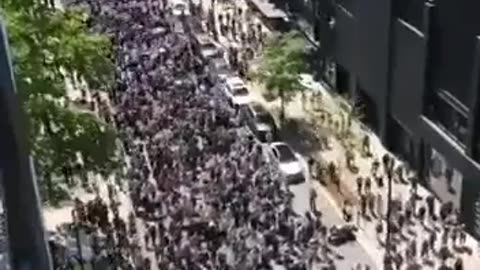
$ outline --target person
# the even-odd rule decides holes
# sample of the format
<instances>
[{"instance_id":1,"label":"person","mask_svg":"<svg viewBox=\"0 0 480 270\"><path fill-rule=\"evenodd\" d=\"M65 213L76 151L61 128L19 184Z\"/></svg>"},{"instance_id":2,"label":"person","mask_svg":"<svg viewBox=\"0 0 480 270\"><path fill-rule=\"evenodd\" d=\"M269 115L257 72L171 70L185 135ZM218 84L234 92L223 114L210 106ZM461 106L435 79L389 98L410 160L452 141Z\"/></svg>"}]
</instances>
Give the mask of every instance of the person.
<instances>
[{"instance_id":1,"label":"person","mask_svg":"<svg viewBox=\"0 0 480 270\"><path fill-rule=\"evenodd\" d=\"M424 206L421 206L418 211L418 216L417 214L418 220L419 220L421 224L425 226L424 220L425 221L426 210Z\"/></svg>"},{"instance_id":2,"label":"person","mask_svg":"<svg viewBox=\"0 0 480 270\"><path fill-rule=\"evenodd\" d=\"M371 190L372 184L371 179L370 177L366 177L365 182L365 190L366 192L370 192Z\"/></svg>"},{"instance_id":3,"label":"person","mask_svg":"<svg viewBox=\"0 0 480 270\"><path fill-rule=\"evenodd\" d=\"M454 267L453 266L454 270L462 270L464 269L463 264L463 262L461 258L458 258L455 260Z\"/></svg>"},{"instance_id":4,"label":"person","mask_svg":"<svg viewBox=\"0 0 480 270\"><path fill-rule=\"evenodd\" d=\"M435 220L435 198L431 195L429 195L426 199L428 214L429 217L433 220Z\"/></svg>"},{"instance_id":5,"label":"person","mask_svg":"<svg viewBox=\"0 0 480 270\"><path fill-rule=\"evenodd\" d=\"M361 221L362 217L362 213L361 213L360 209L357 209L356 214L356 225L359 229L362 226Z\"/></svg>"},{"instance_id":6,"label":"person","mask_svg":"<svg viewBox=\"0 0 480 270\"><path fill-rule=\"evenodd\" d=\"M365 194L362 194L360 197L360 207L362 216L365 217L366 215L367 203L367 199Z\"/></svg>"},{"instance_id":7,"label":"person","mask_svg":"<svg viewBox=\"0 0 480 270\"><path fill-rule=\"evenodd\" d=\"M350 222L352 218L351 207L352 209L351 202L348 200L344 200L343 206L342 209L344 219L346 222Z\"/></svg>"},{"instance_id":8,"label":"person","mask_svg":"<svg viewBox=\"0 0 480 270\"><path fill-rule=\"evenodd\" d=\"M404 265L404 260L403 256L399 253L398 253L393 257L393 261L395 264L395 266L397 270L402 269L403 263Z\"/></svg>"},{"instance_id":9,"label":"person","mask_svg":"<svg viewBox=\"0 0 480 270\"><path fill-rule=\"evenodd\" d=\"M397 219L398 227L400 231L401 233L403 229L406 221L406 219L404 215L400 214Z\"/></svg>"},{"instance_id":10,"label":"person","mask_svg":"<svg viewBox=\"0 0 480 270\"><path fill-rule=\"evenodd\" d=\"M378 170L380 166L380 162L379 162L378 158L376 158L372 161L370 174L375 177L376 175L377 177Z\"/></svg>"},{"instance_id":11,"label":"person","mask_svg":"<svg viewBox=\"0 0 480 270\"><path fill-rule=\"evenodd\" d=\"M370 139L369 135L365 135L362 141L362 152L363 156L370 156Z\"/></svg>"},{"instance_id":12,"label":"person","mask_svg":"<svg viewBox=\"0 0 480 270\"><path fill-rule=\"evenodd\" d=\"M377 214L375 212L375 201L376 197L370 190L366 195L367 202L369 211L371 216L376 218L377 216Z\"/></svg>"},{"instance_id":13,"label":"person","mask_svg":"<svg viewBox=\"0 0 480 270\"><path fill-rule=\"evenodd\" d=\"M434 231L430 233L429 240L429 246L432 252L435 252L435 245L437 238L436 232Z\"/></svg>"},{"instance_id":14,"label":"person","mask_svg":"<svg viewBox=\"0 0 480 270\"><path fill-rule=\"evenodd\" d=\"M363 180L363 178L359 176L359 177L356 178L357 190L357 195L360 196L361 196L362 192Z\"/></svg>"},{"instance_id":15,"label":"person","mask_svg":"<svg viewBox=\"0 0 480 270\"><path fill-rule=\"evenodd\" d=\"M426 238L422 243L421 250L421 254L420 252L421 257L425 259L426 258L428 257L429 253L429 246L428 241Z\"/></svg>"},{"instance_id":16,"label":"person","mask_svg":"<svg viewBox=\"0 0 480 270\"><path fill-rule=\"evenodd\" d=\"M466 243L467 239L467 235L465 231L464 230L460 230L459 233L459 239L460 245L464 246Z\"/></svg>"},{"instance_id":17,"label":"person","mask_svg":"<svg viewBox=\"0 0 480 270\"><path fill-rule=\"evenodd\" d=\"M316 159L315 161L314 157L309 157L308 162L308 166L311 177L314 180L319 180L318 177L319 177L317 173L318 173L317 164Z\"/></svg>"},{"instance_id":18,"label":"person","mask_svg":"<svg viewBox=\"0 0 480 270\"><path fill-rule=\"evenodd\" d=\"M460 233L458 229L459 228L454 227L456 228L453 228L451 235L452 245L455 247L457 243L457 238L458 240L459 234Z\"/></svg>"},{"instance_id":19,"label":"person","mask_svg":"<svg viewBox=\"0 0 480 270\"><path fill-rule=\"evenodd\" d=\"M317 207L316 204L317 193L316 192L312 187L310 190L310 207L314 213L318 213Z\"/></svg>"},{"instance_id":20,"label":"person","mask_svg":"<svg viewBox=\"0 0 480 270\"><path fill-rule=\"evenodd\" d=\"M442 245L448 245L448 241L450 232L450 228L446 226L443 227L442 240Z\"/></svg>"}]
</instances>

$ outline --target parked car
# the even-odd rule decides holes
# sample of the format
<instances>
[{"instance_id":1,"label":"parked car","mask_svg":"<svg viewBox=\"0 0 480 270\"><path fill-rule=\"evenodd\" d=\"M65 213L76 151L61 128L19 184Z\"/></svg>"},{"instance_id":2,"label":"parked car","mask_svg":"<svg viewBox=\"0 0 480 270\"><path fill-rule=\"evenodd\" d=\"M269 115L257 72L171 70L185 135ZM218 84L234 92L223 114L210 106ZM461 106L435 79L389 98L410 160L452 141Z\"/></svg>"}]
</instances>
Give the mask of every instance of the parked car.
<instances>
[{"instance_id":1,"label":"parked car","mask_svg":"<svg viewBox=\"0 0 480 270\"><path fill-rule=\"evenodd\" d=\"M249 104L251 100L250 94L244 82L241 78L237 76L232 76L234 77L230 77L226 78L225 86L224 88L227 96L232 105L238 105L240 106Z\"/></svg>"},{"instance_id":2,"label":"parked car","mask_svg":"<svg viewBox=\"0 0 480 270\"><path fill-rule=\"evenodd\" d=\"M205 60L209 60L215 58L222 58L224 55L224 51L219 44L215 42L206 34L198 34L196 35L195 36L195 42L200 54Z\"/></svg>"},{"instance_id":3,"label":"parked car","mask_svg":"<svg viewBox=\"0 0 480 270\"><path fill-rule=\"evenodd\" d=\"M283 142L274 142L270 144L274 157L279 164L279 168L281 172L285 175L289 184L298 184L302 183L306 181L305 176L305 170L304 165L300 159L299 155L287 144Z\"/></svg>"},{"instance_id":4,"label":"parked car","mask_svg":"<svg viewBox=\"0 0 480 270\"><path fill-rule=\"evenodd\" d=\"M234 73L227 61L223 58L213 58L215 59L210 59L208 66L209 71L208 75L209 77L209 81L213 84L215 84L219 82L223 82L225 81L227 77L234 75Z\"/></svg>"},{"instance_id":5,"label":"parked car","mask_svg":"<svg viewBox=\"0 0 480 270\"><path fill-rule=\"evenodd\" d=\"M190 14L189 6L185 0L173 0L175 1L171 1L172 14L175 16L181 16L182 14L186 16L189 16Z\"/></svg>"},{"instance_id":6,"label":"parked car","mask_svg":"<svg viewBox=\"0 0 480 270\"><path fill-rule=\"evenodd\" d=\"M256 135L259 140L264 143L268 142L268 138L267 134L270 134L273 141L277 140L278 134L278 130L275 122L272 115L259 103L253 103L248 106L247 112L248 116L247 123L252 132Z\"/></svg>"},{"instance_id":7,"label":"parked car","mask_svg":"<svg viewBox=\"0 0 480 270\"><path fill-rule=\"evenodd\" d=\"M346 225L338 227L335 226L330 229L330 233L328 237L328 242L336 246L339 246L349 242L355 241L356 237L355 233L358 229L354 226L350 225Z\"/></svg>"}]
</instances>

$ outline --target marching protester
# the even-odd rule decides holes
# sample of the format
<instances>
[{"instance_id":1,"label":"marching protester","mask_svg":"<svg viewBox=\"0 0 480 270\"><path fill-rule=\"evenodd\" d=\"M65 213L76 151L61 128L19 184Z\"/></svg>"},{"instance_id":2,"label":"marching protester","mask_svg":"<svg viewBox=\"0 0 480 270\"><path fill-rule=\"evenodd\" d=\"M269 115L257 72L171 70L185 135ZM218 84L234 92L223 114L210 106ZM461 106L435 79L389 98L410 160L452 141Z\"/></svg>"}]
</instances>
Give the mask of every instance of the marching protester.
<instances>
[{"instance_id":1,"label":"marching protester","mask_svg":"<svg viewBox=\"0 0 480 270\"><path fill-rule=\"evenodd\" d=\"M78 201L76 209L82 225L96 235L103 235L106 240L100 244L96 239L96 258L106 257L113 269L272 269L272 265L282 265L287 269L304 269L321 262L317 250L327 242L308 241L318 236L319 213L296 214L291 207L292 195L276 165L269 162L259 142L247 131L242 114L237 107L232 107L218 85L211 86L207 74L206 63L194 48L190 33L179 33L174 30L178 22L167 2L135 0L96 0L88 3L95 6L96 21L108 21L107 31L115 35L118 86L115 90L113 121L120 132L128 157L128 184L133 210L124 221L120 215L115 190L109 188L110 204L99 197L90 202ZM234 17L220 14L217 18L222 22L221 35L227 33ZM335 266L331 258L328 265ZM159 8L151 9L148 4Z\"/></svg>"}]
</instances>

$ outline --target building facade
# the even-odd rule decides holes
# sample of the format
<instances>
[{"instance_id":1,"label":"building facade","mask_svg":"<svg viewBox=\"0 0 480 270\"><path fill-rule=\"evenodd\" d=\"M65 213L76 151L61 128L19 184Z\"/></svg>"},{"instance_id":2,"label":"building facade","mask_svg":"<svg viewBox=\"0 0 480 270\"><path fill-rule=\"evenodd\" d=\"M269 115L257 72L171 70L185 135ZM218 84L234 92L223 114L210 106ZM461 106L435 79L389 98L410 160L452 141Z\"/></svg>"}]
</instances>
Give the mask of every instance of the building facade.
<instances>
[{"instance_id":1,"label":"building facade","mask_svg":"<svg viewBox=\"0 0 480 270\"><path fill-rule=\"evenodd\" d=\"M322 56L335 64L334 91L351 94L365 107L365 123L380 136L387 147L422 173L424 183L444 202L450 201L461 210L463 220L473 234L480 238L480 119L478 94L480 86L480 18L474 12L480 8L480 2L463 0L456 1L438 0L434 1L418 0L372 0L368 2L357 0L309 0L313 5L316 35L323 48Z\"/></svg>"}]
</instances>

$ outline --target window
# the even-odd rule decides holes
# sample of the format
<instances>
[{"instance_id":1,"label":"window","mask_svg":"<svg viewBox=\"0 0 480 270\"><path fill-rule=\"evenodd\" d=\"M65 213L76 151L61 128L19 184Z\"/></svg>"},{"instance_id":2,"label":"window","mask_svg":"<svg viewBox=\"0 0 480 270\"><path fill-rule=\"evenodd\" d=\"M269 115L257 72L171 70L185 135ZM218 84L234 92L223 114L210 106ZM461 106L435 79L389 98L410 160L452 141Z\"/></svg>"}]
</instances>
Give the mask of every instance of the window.
<instances>
[{"instance_id":1,"label":"window","mask_svg":"<svg viewBox=\"0 0 480 270\"><path fill-rule=\"evenodd\" d=\"M461 196L463 177L462 173L450 164L446 158L440 152L428 146L427 149L429 156L427 161L428 175L427 181L431 190L439 197L442 202L452 202L456 209L460 209Z\"/></svg>"},{"instance_id":2,"label":"window","mask_svg":"<svg viewBox=\"0 0 480 270\"><path fill-rule=\"evenodd\" d=\"M393 0L393 10L394 16L401 19L417 29L422 30L423 26L423 16L425 1L423 0Z\"/></svg>"},{"instance_id":3,"label":"window","mask_svg":"<svg viewBox=\"0 0 480 270\"><path fill-rule=\"evenodd\" d=\"M277 156L280 160L282 162L291 162L296 160L294 153L291 150L291 149L286 146L282 145L278 145L277 147L276 145L277 154L278 152Z\"/></svg>"},{"instance_id":4,"label":"window","mask_svg":"<svg viewBox=\"0 0 480 270\"><path fill-rule=\"evenodd\" d=\"M464 148L467 140L468 126L468 119L465 112L457 105L453 97L446 92L442 91L442 92L435 94L432 101L430 105L429 113L428 117L432 120L443 130L452 138Z\"/></svg>"}]
</instances>

